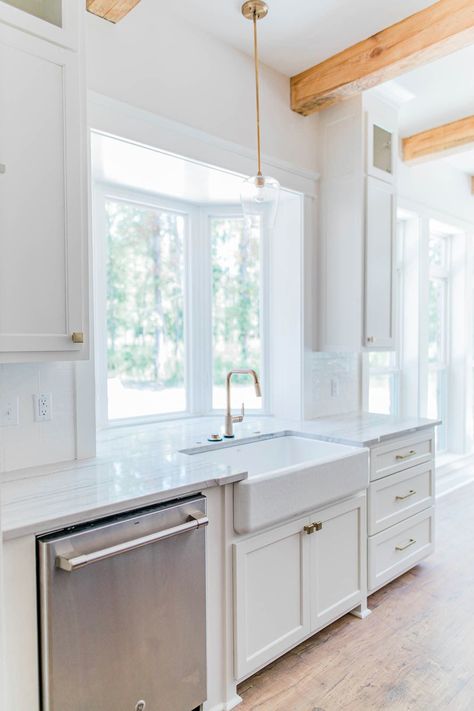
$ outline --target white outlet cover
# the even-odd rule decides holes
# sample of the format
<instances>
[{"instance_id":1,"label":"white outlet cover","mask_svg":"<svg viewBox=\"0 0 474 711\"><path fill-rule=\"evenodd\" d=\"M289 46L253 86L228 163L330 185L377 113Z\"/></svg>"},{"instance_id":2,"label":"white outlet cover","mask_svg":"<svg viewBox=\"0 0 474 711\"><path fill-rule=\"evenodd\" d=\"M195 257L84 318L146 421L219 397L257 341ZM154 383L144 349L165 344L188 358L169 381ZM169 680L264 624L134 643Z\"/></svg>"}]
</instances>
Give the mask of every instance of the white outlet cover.
<instances>
[{"instance_id":1,"label":"white outlet cover","mask_svg":"<svg viewBox=\"0 0 474 711\"><path fill-rule=\"evenodd\" d=\"M15 426L19 425L19 396L7 397L0 398L0 426Z\"/></svg>"},{"instance_id":2,"label":"white outlet cover","mask_svg":"<svg viewBox=\"0 0 474 711\"><path fill-rule=\"evenodd\" d=\"M52 418L52 397L51 393L38 393L33 395L34 411L34 417L35 421L39 422L50 421Z\"/></svg>"}]
</instances>

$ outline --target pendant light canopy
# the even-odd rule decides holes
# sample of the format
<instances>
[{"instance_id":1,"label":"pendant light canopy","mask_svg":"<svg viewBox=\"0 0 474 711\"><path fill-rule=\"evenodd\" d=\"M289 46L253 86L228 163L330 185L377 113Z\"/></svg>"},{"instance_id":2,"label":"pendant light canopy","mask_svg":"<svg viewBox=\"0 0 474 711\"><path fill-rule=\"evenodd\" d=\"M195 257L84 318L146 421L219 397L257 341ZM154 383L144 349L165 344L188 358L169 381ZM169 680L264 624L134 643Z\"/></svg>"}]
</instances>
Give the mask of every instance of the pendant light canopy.
<instances>
[{"instance_id":1,"label":"pendant light canopy","mask_svg":"<svg viewBox=\"0 0 474 711\"><path fill-rule=\"evenodd\" d=\"M244 215L253 222L258 221L261 226L267 228L272 228L274 224L278 207L280 186L277 180L268 176L263 176L261 168L260 104L259 77L259 66L257 32L257 21L265 17L268 12L268 5L262 0L249 0L242 5L242 15L253 22L254 50L256 97L257 159L257 175L244 180L241 191L241 202Z\"/></svg>"}]
</instances>

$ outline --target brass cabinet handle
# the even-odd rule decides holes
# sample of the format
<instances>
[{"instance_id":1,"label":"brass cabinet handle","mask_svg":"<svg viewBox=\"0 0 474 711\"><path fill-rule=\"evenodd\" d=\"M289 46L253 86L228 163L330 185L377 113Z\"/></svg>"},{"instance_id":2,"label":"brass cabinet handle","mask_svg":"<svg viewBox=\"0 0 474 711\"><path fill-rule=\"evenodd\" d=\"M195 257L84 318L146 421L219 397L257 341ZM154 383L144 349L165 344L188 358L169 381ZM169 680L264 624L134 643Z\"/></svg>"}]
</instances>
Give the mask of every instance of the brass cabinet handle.
<instances>
[{"instance_id":1,"label":"brass cabinet handle","mask_svg":"<svg viewBox=\"0 0 474 711\"><path fill-rule=\"evenodd\" d=\"M397 545L395 546L395 550L400 551L402 551L415 544L416 543L416 539L409 539L408 543L407 543L403 545Z\"/></svg>"},{"instance_id":2,"label":"brass cabinet handle","mask_svg":"<svg viewBox=\"0 0 474 711\"><path fill-rule=\"evenodd\" d=\"M411 457L416 455L416 451L414 450L410 450L407 454L403 455L396 455L396 460L404 460Z\"/></svg>"},{"instance_id":3,"label":"brass cabinet handle","mask_svg":"<svg viewBox=\"0 0 474 711\"><path fill-rule=\"evenodd\" d=\"M398 500L404 500L416 494L416 491L414 490L410 490L407 494L403 495L396 495L395 499Z\"/></svg>"},{"instance_id":4,"label":"brass cabinet handle","mask_svg":"<svg viewBox=\"0 0 474 711\"><path fill-rule=\"evenodd\" d=\"M73 332L71 337L73 343L80 344L84 343L84 336L83 332Z\"/></svg>"},{"instance_id":5,"label":"brass cabinet handle","mask_svg":"<svg viewBox=\"0 0 474 711\"><path fill-rule=\"evenodd\" d=\"M322 522L314 522L312 523L304 526L304 532L308 534L309 535L317 531L321 530L323 525Z\"/></svg>"}]
</instances>

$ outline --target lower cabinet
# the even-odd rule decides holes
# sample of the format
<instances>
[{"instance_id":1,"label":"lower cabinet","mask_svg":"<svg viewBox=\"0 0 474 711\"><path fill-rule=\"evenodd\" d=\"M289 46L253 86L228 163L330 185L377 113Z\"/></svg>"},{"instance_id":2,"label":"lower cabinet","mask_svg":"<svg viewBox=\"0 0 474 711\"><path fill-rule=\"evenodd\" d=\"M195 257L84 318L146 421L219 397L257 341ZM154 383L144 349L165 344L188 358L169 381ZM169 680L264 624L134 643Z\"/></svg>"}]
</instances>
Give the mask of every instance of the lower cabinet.
<instances>
[{"instance_id":1,"label":"lower cabinet","mask_svg":"<svg viewBox=\"0 0 474 711\"><path fill-rule=\"evenodd\" d=\"M235 663L235 677L240 680L274 659L335 619L365 602L366 592L366 514L364 493L295 521L234 543Z\"/></svg>"}]
</instances>

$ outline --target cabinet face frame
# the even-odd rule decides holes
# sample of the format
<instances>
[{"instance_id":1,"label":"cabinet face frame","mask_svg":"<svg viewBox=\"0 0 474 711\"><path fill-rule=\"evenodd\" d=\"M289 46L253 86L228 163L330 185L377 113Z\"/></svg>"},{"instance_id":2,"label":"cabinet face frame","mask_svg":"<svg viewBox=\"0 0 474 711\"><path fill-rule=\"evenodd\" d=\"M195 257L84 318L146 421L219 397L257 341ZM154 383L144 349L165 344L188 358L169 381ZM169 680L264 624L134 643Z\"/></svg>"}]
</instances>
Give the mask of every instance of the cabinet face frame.
<instances>
[{"instance_id":1,"label":"cabinet face frame","mask_svg":"<svg viewBox=\"0 0 474 711\"><path fill-rule=\"evenodd\" d=\"M37 17L23 10L19 9L0 0L0 22L10 25L49 42L74 50L78 50L78 31L79 13L81 6L81 2L77 0L61 0L62 6L61 12L62 16L61 26L57 26L47 21Z\"/></svg>"},{"instance_id":2,"label":"cabinet face frame","mask_svg":"<svg viewBox=\"0 0 474 711\"><path fill-rule=\"evenodd\" d=\"M364 284L364 341L362 345L366 351L377 350L396 350L396 300L397 296L396 289L396 199L394 186L390 183L385 182L371 176L367 176L365 190L365 252L364 269L365 273ZM390 274L389 297L390 303L389 307L390 317L389 331L388 335L375 333L370 323L370 309L374 308L374 299L369 296L369 283L370 273L374 271L374 266L369 262L373 256L373 251L370 247L370 241L373 236L369 235L370 221L370 193L372 189L387 193L390 197L391 210L390 229ZM377 309L378 301L375 305Z\"/></svg>"},{"instance_id":3,"label":"cabinet face frame","mask_svg":"<svg viewBox=\"0 0 474 711\"><path fill-rule=\"evenodd\" d=\"M0 362L20 362L24 360L43 360L46 354L63 355L65 359L88 358L87 300L87 215L85 187L85 148L86 144L84 112L84 106L81 100L83 83L79 55L0 23L0 43L59 66L62 73L64 150L64 194L65 198L64 215L65 283L65 333L0 333ZM73 343L72 332L84 333L85 344ZM0 180L8 180L8 166L5 175L0 176ZM29 198L25 195L25 204Z\"/></svg>"}]
</instances>

